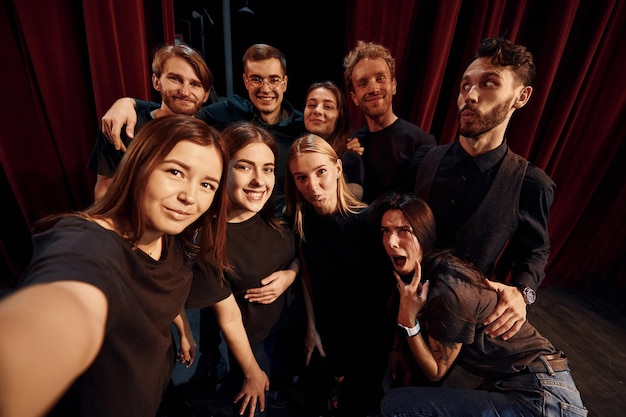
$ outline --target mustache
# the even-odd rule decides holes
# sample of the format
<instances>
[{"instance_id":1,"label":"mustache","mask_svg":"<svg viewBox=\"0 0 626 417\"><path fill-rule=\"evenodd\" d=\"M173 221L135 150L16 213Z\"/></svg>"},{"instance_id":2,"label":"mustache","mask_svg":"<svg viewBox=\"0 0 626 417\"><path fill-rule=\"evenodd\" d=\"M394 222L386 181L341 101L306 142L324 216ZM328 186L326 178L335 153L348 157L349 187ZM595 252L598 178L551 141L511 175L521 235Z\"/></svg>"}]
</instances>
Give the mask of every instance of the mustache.
<instances>
[{"instance_id":1,"label":"mustache","mask_svg":"<svg viewBox=\"0 0 626 417\"><path fill-rule=\"evenodd\" d=\"M473 106L469 104L465 104L464 106L460 108L459 113L461 113L466 110L472 111L472 112L476 113L480 113L477 106Z\"/></svg>"},{"instance_id":2,"label":"mustache","mask_svg":"<svg viewBox=\"0 0 626 417\"><path fill-rule=\"evenodd\" d=\"M461 107L457 113L457 117L460 119L462 115L462 113L466 110L470 111L474 113L474 116L479 118L483 116L481 111L480 110L479 111L477 106L473 106L469 104L465 104L465 105Z\"/></svg>"}]
</instances>

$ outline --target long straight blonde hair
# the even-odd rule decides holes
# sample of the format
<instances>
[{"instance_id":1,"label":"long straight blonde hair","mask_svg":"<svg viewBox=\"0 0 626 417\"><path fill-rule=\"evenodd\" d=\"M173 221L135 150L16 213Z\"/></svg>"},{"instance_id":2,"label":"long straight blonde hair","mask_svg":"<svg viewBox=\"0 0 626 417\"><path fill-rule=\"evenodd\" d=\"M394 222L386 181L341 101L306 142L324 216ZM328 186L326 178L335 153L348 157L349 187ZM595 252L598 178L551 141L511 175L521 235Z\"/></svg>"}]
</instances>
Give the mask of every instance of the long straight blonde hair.
<instances>
[{"instance_id":1,"label":"long straight blonde hair","mask_svg":"<svg viewBox=\"0 0 626 417\"><path fill-rule=\"evenodd\" d=\"M291 161L301 154L310 153L318 153L328 156L333 163L337 163L339 158L331 145L325 139L313 134L305 134L297 139L291 146L287 159L288 172L285 181L285 214L287 219L292 222L293 228L303 242L305 240L303 226L304 209L307 203L297 188L290 168L289 167ZM367 204L355 198L348 188L345 178L342 174L338 179L337 186L337 211L344 217L359 213L367 207Z\"/></svg>"}]
</instances>

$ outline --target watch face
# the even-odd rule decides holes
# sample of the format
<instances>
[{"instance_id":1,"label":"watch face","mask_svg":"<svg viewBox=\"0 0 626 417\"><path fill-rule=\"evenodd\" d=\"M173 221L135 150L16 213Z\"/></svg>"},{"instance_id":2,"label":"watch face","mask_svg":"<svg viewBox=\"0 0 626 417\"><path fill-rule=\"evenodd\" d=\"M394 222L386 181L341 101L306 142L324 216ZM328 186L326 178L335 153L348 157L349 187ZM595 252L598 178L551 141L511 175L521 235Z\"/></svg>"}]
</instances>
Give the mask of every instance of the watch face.
<instances>
[{"instance_id":1,"label":"watch face","mask_svg":"<svg viewBox=\"0 0 626 417\"><path fill-rule=\"evenodd\" d=\"M536 292L532 289L528 287L526 287L523 292L524 298L526 302L528 305L533 304L536 300Z\"/></svg>"}]
</instances>

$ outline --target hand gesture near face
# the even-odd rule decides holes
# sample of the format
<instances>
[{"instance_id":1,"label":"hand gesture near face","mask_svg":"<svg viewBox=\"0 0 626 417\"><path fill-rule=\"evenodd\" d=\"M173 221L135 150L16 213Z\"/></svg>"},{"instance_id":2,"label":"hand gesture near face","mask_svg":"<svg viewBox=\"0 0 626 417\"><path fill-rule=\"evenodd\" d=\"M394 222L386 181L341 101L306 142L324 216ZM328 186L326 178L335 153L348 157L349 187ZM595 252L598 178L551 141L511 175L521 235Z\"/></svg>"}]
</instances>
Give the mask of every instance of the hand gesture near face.
<instances>
[{"instance_id":1,"label":"hand gesture near face","mask_svg":"<svg viewBox=\"0 0 626 417\"><path fill-rule=\"evenodd\" d=\"M394 272L400 297L400 302L398 314L398 323L408 327L413 327L416 323L417 317L419 313L423 308L427 300L429 285L429 281L421 282L421 265L417 261L414 272L410 283L405 283L396 271Z\"/></svg>"}]
</instances>

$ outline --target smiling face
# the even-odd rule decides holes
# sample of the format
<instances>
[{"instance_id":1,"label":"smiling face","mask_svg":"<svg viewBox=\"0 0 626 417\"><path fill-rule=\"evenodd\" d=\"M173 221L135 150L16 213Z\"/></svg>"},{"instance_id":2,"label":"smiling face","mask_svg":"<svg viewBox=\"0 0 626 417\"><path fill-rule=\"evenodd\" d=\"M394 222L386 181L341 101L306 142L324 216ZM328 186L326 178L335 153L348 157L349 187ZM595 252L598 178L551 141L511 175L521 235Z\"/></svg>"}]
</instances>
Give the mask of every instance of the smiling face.
<instances>
[{"instance_id":1,"label":"smiling face","mask_svg":"<svg viewBox=\"0 0 626 417\"><path fill-rule=\"evenodd\" d=\"M335 129L339 113L337 100L333 92L326 88L320 87L310 91L306 99L304 111L304 121L306 130L319 136L328 139Z\"/></svg>"},{"instance_id":2,"label":"smiling face","mask_svg":"<svg viewBox=\"0 0 626 417\"><path fill-rule=\"evenodd\" d=\"M284 73L279 59L274 58L257 61L247 61L245 65L243 78L245 87L248 91L250 99L254 106L258 109L266 123L270 124L274 124L278 122L280 118L282 103L287 86L287 77ZM270 86L270 80L281 80L275 87ZM253 80L257 78L264 80L258 86Z\"/></svg>"},{"instance_id":3,"label":"smiling face","mask_svg":"<svg viewBox=\"0 0 626 417\"><path fill-rule=\"evenodd\" d=\"M233 223L245 221L261 210L270 197L275 184L275 158L271 149L265 144L261 142L252 142L232 155L229 165L229 172L227 182L227 189L229 198L228 221Z\"/></svg>"},{"instance_id":4,"label":"smiling face","mask_svg":"<svg viewBox=\"0 0 626 417\"><path fill-rule=\"evenodd\" d=\"M400 210L389 210L383 214L381 222L382 242L386 252L390 259L396 272L402 275L408 275L413 273L416 263L421 261L423 253L422 248L410 225L403 214Z\"/></svg>"},{"instance_id":5,"label":"smiling face","mask_svg":"<svg viewBox=\"0 0 626 417\"><path fill-rule=\"evenodd\" d=\"M350 93L354 104L358 106L366 117L377 119L392 112L392 103L393 97L396 93L396 80L392 76L389 67L384 59L380 58L365 58L358 62L355 66L352 73L352 83L354 91Z\"/></svg>"},{"instance_id":6,"label":"smiling face","mask_svg":"<svg viewBox=\"0 0 626 417\"><path fill-rule=\"evenodd\" d=\"M153 76L153 87L161 93L162 101L162 109L169 113L193 116L207 100L209 96L209 92L205 89L194 69L185 59L175 56L167 60L163 67L163 71L160 77Z\"/></svg>"},{"instance_id":7,"label":"smiling face","mask_svg":"<svg viewBox=\"0 0 626 417\"><path fill-rule=\"evenodd\" d=\"M142 200L142 207L145 213L146 221L146 233L163 234L178 234L200 217L211 206L220 182L222 167L221 157L214 146L202 146L184 139L175 146L149 176Z\"/></svg>"},{"instance_id":8,"label":"smiling face","mask_svg":"<svg viewBox=\"0 0 626 417\"><path fill-rule=\"evenodd\" d=\"M338 179L342 175L341 160L333 162L329 156L318 152L304 152L291 159L289 163L289 171L292 175L297 189L305 200L310 204L319 215L327 215L334 214L338 208L338 199L337 195Z\"/></svg>"}]
</instances>

